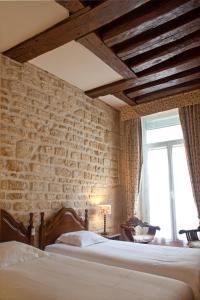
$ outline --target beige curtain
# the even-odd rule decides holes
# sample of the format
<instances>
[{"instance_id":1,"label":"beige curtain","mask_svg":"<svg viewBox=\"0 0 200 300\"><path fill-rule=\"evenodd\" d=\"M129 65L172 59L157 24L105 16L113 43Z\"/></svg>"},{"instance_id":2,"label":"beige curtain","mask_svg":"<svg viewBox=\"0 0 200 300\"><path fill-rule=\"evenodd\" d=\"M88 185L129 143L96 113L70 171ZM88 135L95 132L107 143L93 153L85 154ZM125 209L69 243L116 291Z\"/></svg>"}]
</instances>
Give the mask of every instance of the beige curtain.
<instances>
[{"instance_id":1,"label":"beige curtain","mask_svg":"<svg viewBox=\"0 0 200 300\"><path fill-rule=\"evenodd\" d=\"M139 195L140 183L141 170L142 162L142 137L141 122L141 118L128 120L123 122L122 127L122 172L123 200L125 197L126 203L126 207L125 218L127 219L133 216L135 208L136 207Z\"/></svg>"},{"instance_id":2,"label":"beige curtain","mask_svg":"<svg viewBox=\"0 0 200 300\"><path fill-rule=\"evenodd\" d=\"M187 159L190 175L191 182L193 190L193 192L197 207L199 220L200 220L200 104L196 105L183 107L179 109L179 114L183 132L184 140L186 151Z\"/></svg>"}]
</instances>

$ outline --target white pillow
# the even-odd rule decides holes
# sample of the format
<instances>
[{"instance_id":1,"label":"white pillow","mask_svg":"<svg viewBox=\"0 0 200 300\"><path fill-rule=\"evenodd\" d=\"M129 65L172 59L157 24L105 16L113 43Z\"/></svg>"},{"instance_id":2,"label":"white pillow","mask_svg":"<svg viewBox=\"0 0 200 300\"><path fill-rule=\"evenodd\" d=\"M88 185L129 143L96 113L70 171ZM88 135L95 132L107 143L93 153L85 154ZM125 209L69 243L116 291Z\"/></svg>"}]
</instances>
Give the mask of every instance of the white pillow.
<instances>
[{"instance_id":1,"label":"white pillow","mask_svg":"<svg viewBox=\"0 0 200 300\"><path fill-rule=\"evenodd\" d=\"M89 246L90 245L99 243L106 242L109 240L95 233L90 231L86 231L82 230L82 231L71 232L67 233L61 235L57 240L59 242L76 246L81 247Z\"/></svg>"},{"instance_id":2,"label":"white pillow","mask_svg":"<svg viewBox=\"0 0 200 300\"><path fill-rule=\"evenodd\" d=\"M26 244L14 241L9 241L11 242L6 242L0 243L0 268L6 267L15 264L20 263L31 260L41 257L46 256L46 253L38 249Z\"/></svg>"}]
</instances>

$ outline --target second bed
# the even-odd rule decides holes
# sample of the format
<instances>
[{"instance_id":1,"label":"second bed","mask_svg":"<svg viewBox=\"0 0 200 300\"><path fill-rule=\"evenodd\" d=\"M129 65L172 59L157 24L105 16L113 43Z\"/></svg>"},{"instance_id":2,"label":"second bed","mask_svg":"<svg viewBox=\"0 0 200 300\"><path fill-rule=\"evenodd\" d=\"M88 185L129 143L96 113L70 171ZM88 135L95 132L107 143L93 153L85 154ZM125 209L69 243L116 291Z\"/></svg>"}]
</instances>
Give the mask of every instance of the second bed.
<instances>
[{"instance_id":1,"label":"second bed","mask_svg":"<svg viewBox=\"0 0 200 300\"><path fill-rule=\"evenodd\" d=\"M63 208L52 218L45 224L43 219L40 229L40 246L49 252L57 253L90 261L101 263L105 265L110 265L162 276L176 279L187 283L192 289L196 300L200 298L200 251L196 249L181 248L173 247L149 245L140 244L120 241L114 241L106 239L99 243L94 243L84 247L80 247L58 242L55 241L64 233L70 232L74 232L87 229L87 219L84 221L78 217L74 210L65 208Z\"/></svg>"}]
</instances>

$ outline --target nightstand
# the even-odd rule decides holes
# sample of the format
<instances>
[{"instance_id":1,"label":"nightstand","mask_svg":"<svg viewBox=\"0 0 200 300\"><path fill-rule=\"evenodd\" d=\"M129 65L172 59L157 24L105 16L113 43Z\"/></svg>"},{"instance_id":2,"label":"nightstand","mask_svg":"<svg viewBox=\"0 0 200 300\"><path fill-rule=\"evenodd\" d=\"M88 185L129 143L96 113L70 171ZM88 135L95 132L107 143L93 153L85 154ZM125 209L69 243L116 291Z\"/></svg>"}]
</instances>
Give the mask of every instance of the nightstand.
<instances>
[{"instance_id":1,"label":"nightstand","mask_svg":"<svg viewBox=\"0 0 200 300\"><path fill-rule=\"evenodd\" d=\"M120 240L120 233L109 233L106 235L101 234L102 236L108 239L113 240Z\"/></svg>"}]
</instances>

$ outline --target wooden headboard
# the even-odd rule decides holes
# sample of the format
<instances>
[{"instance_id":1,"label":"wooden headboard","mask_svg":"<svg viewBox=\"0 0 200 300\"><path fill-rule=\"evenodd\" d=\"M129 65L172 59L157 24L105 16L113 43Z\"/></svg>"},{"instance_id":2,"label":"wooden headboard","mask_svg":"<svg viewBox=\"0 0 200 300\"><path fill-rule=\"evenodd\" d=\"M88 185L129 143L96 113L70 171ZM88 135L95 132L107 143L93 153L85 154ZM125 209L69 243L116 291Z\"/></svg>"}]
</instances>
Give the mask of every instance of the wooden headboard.
<instances>
[{"instance_id":1,"label":"wooden headboard","mask_svg":"<svg viewBox=\"0 0 200 300\"><path fill-rule=\"evenodd\" d=\"M17 222L12 216L12 215L2 209L0 209L0 242L2 242L13 241L13 240L33 245L34 243L32 232L33 230L33 213L30 213L29 225L27 229L24 226L21 222Z\"/></svg>"},{"instance_id":2,"label":"wooden headboard","mask_svg":"<svg viewBox=\"0 0 200 300\"><path fill-rule=\"evenodd\" d=\"M68 232L83 230L88 230L88 210L85 210L85 220L83 221L77 214L74 209L70 208L61 208L53 217L49 218L47 222L45 224L44 219L44 214L42 211L41 216L41 222L39 230L39 245L40 249L44 249L47 245L55 243L56 239L62 234Z\"/></svg>"}]
</instances>

